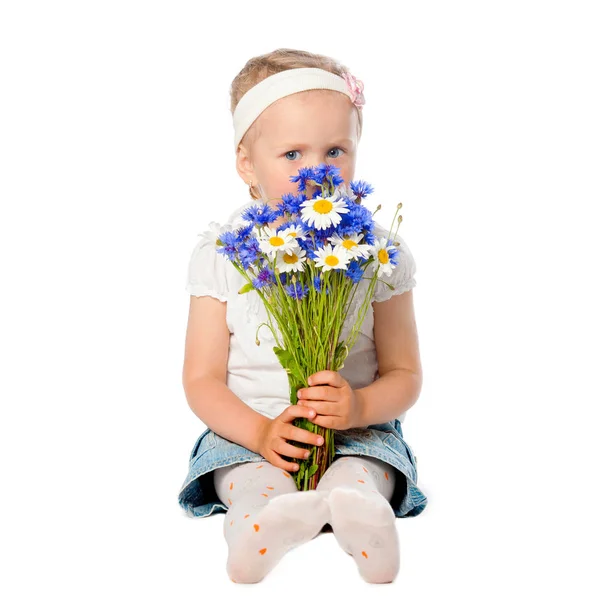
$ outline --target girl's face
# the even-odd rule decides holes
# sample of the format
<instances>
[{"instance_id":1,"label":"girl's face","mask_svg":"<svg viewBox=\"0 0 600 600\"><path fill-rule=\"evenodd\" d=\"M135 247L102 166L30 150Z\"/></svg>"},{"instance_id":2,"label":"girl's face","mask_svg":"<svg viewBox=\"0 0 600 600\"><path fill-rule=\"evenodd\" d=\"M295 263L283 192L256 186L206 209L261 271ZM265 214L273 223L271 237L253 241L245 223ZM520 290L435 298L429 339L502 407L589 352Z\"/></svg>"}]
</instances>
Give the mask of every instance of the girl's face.
<instances>
[{"instance_id":1,"label":"girl's face","mask_svg":"<svg viewBox=\"0 0 600 600\"><path fill-rule=\"evenodd\" d=\"M254 187L261 184L271 206L275 207L284 193L297 193L297 182L290 182L290 177L297 174L300 168L329 163L339 167L341 176L347 185L353 179L358 141L358 119L357 110L347 95L331 90L308 90L280 98L264 110L252 126L254 130L240 146L237 154L236 167L239 174L248 184L251 180ZM307 193L312 193L314 189L309 189Z\"/></svg>"}]
</instances>

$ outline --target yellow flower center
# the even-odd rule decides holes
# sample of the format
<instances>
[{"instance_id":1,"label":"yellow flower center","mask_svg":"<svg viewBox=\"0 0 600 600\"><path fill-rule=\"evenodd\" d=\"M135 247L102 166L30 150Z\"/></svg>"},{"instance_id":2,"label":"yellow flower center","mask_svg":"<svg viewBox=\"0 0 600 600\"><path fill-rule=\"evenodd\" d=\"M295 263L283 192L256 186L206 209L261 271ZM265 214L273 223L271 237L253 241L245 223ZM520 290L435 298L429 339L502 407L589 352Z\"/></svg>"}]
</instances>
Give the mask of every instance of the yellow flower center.
<instances>
[{"instance_id":1,"label":"yellow flower center","mask_svg":"<svg viewBox=\"0 0 600 600\"><path fill-rule=\"evenodd\" d=\"M317 212L321 214L327 214L331 212L333 208L333 203L324 199L322 199L315 202L312 208Z\"/></svg>"},{"instance_id":2,"label":"yellow flower center","mask_svg":"<svg viewBox=\"0 0 600 600\"><path fill-rule=\"evenodd\" d=\"M357 244L357 243L350 239L345 239L343 243L342 244L345 248L350 249L358 245Z\"/></svg>"},{"instance_id":3,"label":"yellow flower center","mask_svg":"<svg viewBox=\"0 0 600 600\"><path fill-rule=\"evenodd\" d=\"M290 255L286 253L285 253L283 257L283 259L284 263L289 264L295 264L298 260L298 256L295 254Z\"/></svg>"},{"instance_id":4,"label":"yellow flower center","mask_svg":"<svg viewBox=\"0 0 600 600\"><path fill-rule=\"evenodd\" d=\"M385 264L389 262L389 256L387 250L383 249L382 249L378 251L378 258L380 263Z\"/></svg>"},{"instance_id":5,"label":"yellow flower center","mask_svg":"<svg viewBox=\"0 0 600 600\"><path fill-rule=\"evenodd\" d=\"M285 242L283 238L278 236L274 236L270 238L270 244L273 246L280 246L284 244Z\"/></svg>"},{"instance_id":6,"label":"yellow flower center","mask_svg":"<svg viewBox=\"0 0 600 600\"><path fill-rule=\"evenodd\" d=\"M329 266L333 267L338 265L340 261L337 257L333 255L330 255L326 257L324 262Z\"/></svg>"},{"instance_id":7,"label":"yellow flower center","mask_svg":"<svg viewBox=\"0 0 600 600\"><path fill-rule=\"evenodd\" d=\"M290 235L292 237L297 237L297 236L296 232L289 232L288 235Z\"/></svg>"}]
</instances>

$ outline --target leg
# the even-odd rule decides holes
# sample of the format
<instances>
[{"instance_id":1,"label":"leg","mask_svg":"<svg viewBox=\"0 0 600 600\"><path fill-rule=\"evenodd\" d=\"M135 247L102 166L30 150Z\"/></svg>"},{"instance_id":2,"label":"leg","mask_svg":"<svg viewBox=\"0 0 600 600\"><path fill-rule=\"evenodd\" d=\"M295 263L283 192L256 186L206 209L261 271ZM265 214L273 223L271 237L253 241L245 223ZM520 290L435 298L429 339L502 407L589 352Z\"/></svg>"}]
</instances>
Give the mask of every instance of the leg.
<instances>
[{"instance_id":1,"label":"leg","mask_svg":"<svg viewBox=\"0 0 600 600\"><path fill-rule=\"evenodd\" d=\"M329 508L322 495L313 490L299 493L293 478L286 470L277 467L266 461L230 465L214 470L214 485L218 498L229 507L224 522L224 532L229 550L227 572L233 581L243 583L255 583L261 580L279 561L288 550L310 540L318 534L329 518Z\"/></svg>"},{"instance_id":2,"label":"leg","mask_svg":"<svg viewBox=\"0 0 600 600\"><path fill-rule=\"evenodd\" d=\"M362 578L371 583L383 583L393 581L399 570L399 543L394 512L389 502L393 494L396 478L395 469L383 461L372 457L360 456L342 457L334 461L317 485L317 491L325 493L330 509L333 532L340 546L354 558Z\"/></svg>"}]
</instances>

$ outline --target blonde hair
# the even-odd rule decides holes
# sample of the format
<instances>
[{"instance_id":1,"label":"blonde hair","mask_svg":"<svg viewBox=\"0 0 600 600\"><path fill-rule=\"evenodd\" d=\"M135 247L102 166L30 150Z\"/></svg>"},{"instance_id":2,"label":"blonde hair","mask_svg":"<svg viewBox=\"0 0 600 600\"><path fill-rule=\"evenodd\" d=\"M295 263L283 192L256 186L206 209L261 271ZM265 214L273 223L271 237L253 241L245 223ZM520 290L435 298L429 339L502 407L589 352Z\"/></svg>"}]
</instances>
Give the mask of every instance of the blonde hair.
<instances>
[{"instance_id":1,"label":"blonde hair","mask_svg":"<svg viewBox=\"0 0 600 600\"><path fill-rule=\"evenodd\" d=\"M230 90L230 109L232 116L240 100L244 94L261 81L274 74L289 69L308 67L320 68L341 76L349 71L347 67L330 57L305 51L285 48L280 48L271 52L251 58L244 66L232 82ZM240 143L247 139L249 149L258 136L257 122L255 121L244 135ZM362 110L357 109L358 117L358 138L361 139L363 120ZM250 185L250 194L252 198L259 200L261 196ZM316 92L327 91L329 90L310 90Z\"/></svg>"}]
</instances>

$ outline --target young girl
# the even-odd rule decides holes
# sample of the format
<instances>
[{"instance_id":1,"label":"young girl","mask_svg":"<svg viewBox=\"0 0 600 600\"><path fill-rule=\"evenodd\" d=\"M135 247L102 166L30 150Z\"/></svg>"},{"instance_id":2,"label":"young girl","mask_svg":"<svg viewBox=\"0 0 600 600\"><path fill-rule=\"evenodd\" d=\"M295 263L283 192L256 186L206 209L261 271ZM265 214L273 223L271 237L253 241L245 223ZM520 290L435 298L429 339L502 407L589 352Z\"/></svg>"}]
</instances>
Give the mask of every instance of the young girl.
<instances>
[{"instance_id":1,"label":"young girl","mask_svg":"<svg viewBox=\"0 0 600 600\"><path fill-rule=\"evenodd\" d=\"M301 168L328 162L338 167L346 185L352 181L362 128L363 84L331 58L300 51L282 49L251 59L233 81L231 93L237 173L248 185L252 199L235 210L224 225L211 223L198 242L190 259L187 291L191 294L183 376L185 393L192 411L208 426L195 443L190 456L188 473L179 494L179 504L190 516L203 517L225 511L224 532L228 547L227 573L234 582L259 582L290 549L311 540L329 524L340 546L355 559L362 578L373 583L392 582L399 569L399 543L394 519L422 513L428 500L417 485L416 457L403 438L401 421L420 393L422 377L411 289L416 285L414 257L399 235L398 263L389 276L378 276L396 287L392 290L380 281L356 342L340 371L321 371L312 375L296 406L290 404L288 379L273 350L275 341L268 327L256 328L269 317L257 293L237 294L246 281L216 248L216 236L249 223L242 218L258 199L276 209L284 193L297 193L297 185L289 180ZM299 492L290 473L296 465L289 457L305 458L305 450L288 442L323 443L316 434L292 425L296 417L308 418L318 425L335 430L335 459L314 490ZM340 338L344 340L356 317L368 280L361 281ZM379 238L388 235L389 227L375 222L374 234ZM271 227L282 225L281 217Z\"/></svg>"}]
</instances>

